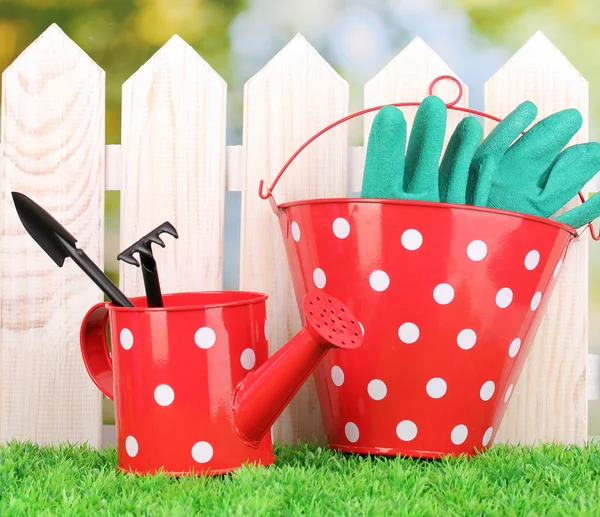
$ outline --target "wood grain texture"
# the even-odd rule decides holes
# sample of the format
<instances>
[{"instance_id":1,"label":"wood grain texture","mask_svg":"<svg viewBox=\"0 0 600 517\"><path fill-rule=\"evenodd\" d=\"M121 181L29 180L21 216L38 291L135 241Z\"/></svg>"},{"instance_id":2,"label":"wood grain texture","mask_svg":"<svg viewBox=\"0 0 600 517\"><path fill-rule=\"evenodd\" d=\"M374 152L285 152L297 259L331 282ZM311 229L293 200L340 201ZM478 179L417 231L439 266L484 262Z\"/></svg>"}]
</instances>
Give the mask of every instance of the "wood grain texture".
<instances>
[{"instance_id":1,"label":"wood grain texture","mask_svg":"<svg viewBox=\"0 0 600 517\"><path fill-rule=\"evenodd\" d=\"M588 409L586 391L586 362L588 351L588 249L589 237L586 232L583 237L572 243L561 271L559 280L548 302L546 312L498 433L496 441L518 442L530 444L549 441L581 444L587 437ZM584 125L568 145L588 141L588 83L547 38L538 32L485 84L485 111L502 118L522 102L530 99L538 108L538 120L564 108L577 108L583 116ZM496 122L490 121L485 123L485 135L495 126ZM574 200L566 206L574 206L580 201Z\"/></svg>"},{"instance_id":2,"label":"wood grain texture","mask_svg":"<svg viewBox=\"0 0 600 517\"><path fill-rule=\"evenodd\" d=\"M121 215L120 250L125 249L163 222L170 221L178 231L179 240L164 234L165 248L153 246L163 293L199 290L219 290L222 286L222 243L225 184L225 124L227 84L181 37L174 36L123 85L122 146L123 176L121 183ZM119 261L120 285L128 296L144 295L143 279L140 268Z\"/></svg>"},{"instance_id":3,"label":"wood grain texture","mask_svg":"<svg viewBox=\"0 0 600 517\"><path fill-rule=\"evenodd\" d=\"M245 85L243 135L245 173L242 194L242 210L240 276L241 289L259 290L268 294L268 327L271 355L300 329L300 320L277 218L272 212L269 203L258 197L259 180L264 179L268 186L290 156L308 139L324 127L348 114L348 85L301 35L297 36ZM296 158L274 190L276 200L280 203L290 200L329 197L345 197L347 181L347 124L341 124L316 140ZM293 444L298 438L324 440L325 435L312 375L274 425L274 439Z\"/></svg>"},{"instance_id":4,"label":"wood grain texture","mask_svg":"<svg viewBox=\"0 0 600 517\"><path fill-rule=\"evenodd\" d=\"M102 293L69 258L60 269L26 232L16 213L11 195L12 190L23 192L44 207L78 239L78 244L101 268L103 263L105 122L105 73L56 26L52 25L21 54L3 74L1 139L3 143L0 220L0 443L11 439L30 440L39 444L57 444L64 441L87 442L92 446L101 446L101 394L89 378L83 364L79 346L79 326L87 309L104 298Z\"/></svg>"},{"instance_id":5,"label":"wood grain texture","mask_svg":"<svg viewBox=\"0 0 600 517\"><path fill-rule=\"evenodd\" d=\"M463 88L463 94L460 101L456 105L462 107L468 107L468 87L421 38L416 37L374 77L364 86L364 108L400 102L419 102L429 95L429 88L434 79L443 75L449 75L456 78L461 84ZM459 91L457 85L450 80L445 79L438 82L434 87L433 94L439 97L446 103L452 102L457 98ZM444 149L456 125L466 116L463 112L448 110ZM407 123L407 142L409 137L417 107L407 106L401 108ZM375 111L364 115L364 146L367 147L369 133L374 117L379 112Z\"/></svg>"}]
</instances>

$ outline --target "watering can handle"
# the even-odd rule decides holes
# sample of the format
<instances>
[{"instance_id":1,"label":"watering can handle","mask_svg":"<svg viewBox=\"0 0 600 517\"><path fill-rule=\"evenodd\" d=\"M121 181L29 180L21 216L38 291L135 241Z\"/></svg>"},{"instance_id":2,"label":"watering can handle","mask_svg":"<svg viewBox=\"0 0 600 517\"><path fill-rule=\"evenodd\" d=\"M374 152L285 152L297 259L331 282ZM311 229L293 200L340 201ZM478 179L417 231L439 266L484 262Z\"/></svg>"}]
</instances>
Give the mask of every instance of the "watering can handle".
<instances>
[{"instance_id":1,"label":"watering can handle","mask_svg":"<svg viewBox=\"0 0 600 517\"><path fill-rule=\"evenodd\" d=\"M273 190L283 174L295 158L311 143L323 134L340 124L356 117L370 112L379 110L384 107L389 105L398 107L413 106L418 106L422 103L414 101L415 102L401 102L381 105L364 109L356 112L336 121L322 129L317 133L311 137L298 148L283 166L272 182L271 186L265 189L264 180L260 180L259 185L259 195L261 199L265 200L269 199L274 212L277 213L278 206L273 196ZM428 91L429 95L433 95L433 87L440 81L444 79L448 79L456 84L458 88L458 96L451 102L445 104L448 109L478 115L499 122L503 119L474 109L456 106L463 96L463 87L459 80L452 76L448 75L442 75L434 79L431 83ZM586 226L589 227L592 238L596 241L600 240L600 233L597 235L593 228L592 221ZM579 191L579 197L582 202L586 202L583 194Z\"/></svg>"},{"instance_id":2,"label":"watering can handle","mask_svg":"<svg viewBox=\"0 0 600 517\"><path fill-rule=\"evenodd\" d=\"M104 301L93 306L85 315L81 325L80 336L80 346L84 364L89 375L96 386L109 398L113 401L113 378L112 359L109 355L106 336L106 326L108 319L108 310Z\"/></svg>"}]
</instances>

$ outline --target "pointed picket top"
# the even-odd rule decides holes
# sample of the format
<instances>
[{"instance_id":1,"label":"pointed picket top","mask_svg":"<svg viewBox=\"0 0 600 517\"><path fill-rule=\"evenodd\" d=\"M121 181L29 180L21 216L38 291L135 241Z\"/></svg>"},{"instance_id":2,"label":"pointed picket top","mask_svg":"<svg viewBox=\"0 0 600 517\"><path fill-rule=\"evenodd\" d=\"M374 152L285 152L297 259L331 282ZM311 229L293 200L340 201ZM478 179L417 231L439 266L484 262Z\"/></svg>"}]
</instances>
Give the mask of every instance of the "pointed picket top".
<instances>
[{"instance_id":1,"label":"pointed picket top","mask_svg":"<svg viewBox=\"0 0 600 517\"><path fill-rule=\"evenodd\" d=\"M559 49L544 35L542 31L538 30L523 45L520 49L515 52L493 77L514 66L523 66L526 62L529 66L536 67L551 65L562 70L570 70L570 74L575 77L585 80L578 70L574 67Z\"/></svg>"},{"instance_id":2,"label":"pointed picket top","mask_svg":"<svg viewBox=\"0 0 600 517\"><path fill-rule=\"evenodd\" d=\"M132 87L131 84L139 77L145 74L151 73L160 63L164 65L182 66L184 60L190 60L195 61L198 68L202 69L204 73L212 77L215 81L220 83L226 88L226 81L197 53L194 48L176 33L160 48L134 73L123 83L123 89L126 90Z\"/></svg>"},{"instance_id":3,"label":"pointed picket top","mask_svg":"<svg viewBox=\"0 0 600 517\"><path fill-rule=\"evenodd\" d=\"M514 443L533 444L539 440L581 444L587 439L587 403L585 375L588 337L588 251L589 239L584 231L584 237L571 243L557 283L549 297L547 307L521 375L514 387L513 394L495 440ZM589 113L589 100L588 83L557 48L540 32L536 32L485 84L485 112L503 118L525 100L533 102L538 108L537 121L551 114L567 108L579 109L584 121L582 127L568 145L588 141ZM485 129L486 135L496 126L497 122L486 120ZM566 204L566 208L578 205L580 201L576 198ZM587 187L581 190L586 196Z\"/></svg>"},{"instance_id":4,"label":"pointed picket top","mask_svg":"<svg viewBox=\"0 0 600 517\"><path fill-rule=\"evenodd\" d=\"M54 23L27 48L3 73L2 102L2 162L0 216L0 298L5 301L0 308L0 362L3 366L0 384L0 443L10 439L31 440L37 444L84 443L99 447L101 440L101 394L89 377L82 362L79 347L79 326L87 310L103 298L102 291L69 259L59 269L25 230L16 213L10 191L19 191L29 196L66 227L92 261L103 267L105 165L105 73Z\"/></svg>"},{"instance_id":5,"label":"pointed picket top","mask_svg":"<svg viewBox=\"0 0 600 517\"><path fill-rule=\"evenodd\" d=\"M55 63L66 58L71 59L77 59L79 68L84 65L97 73L104 74L104 71L55 23L53 23L43 32L15 58L15 59L3 72L3 78L11 72L15 68L19 69L21 74L28 72L37 75L40 69L49 69Z\"/></svg>"},{"instance_id":6,"label":"pointed picket top","mask_svg":"<svg viewBox=\"0 0 600 517\"><path fill-rule=\"evenodd\" d=\"M193 48L176 34L167 42L123 84L122 137L123 174L121 192L121 248L124 249L167 220L172 223L180 234L177 241L167 235L163 237L167 248L156 251L160 258L160 279L162 292L179 292L189 290L220 290L222 286L222 245L225 178L227 84ZM121 287L132 296L144 294L143 280L138 269L119 260Z\"/></svg>"},{"instance_id":7,"label":"pointed picket top","mask_svg":"<svg viewBox=\"0 0 600 517\"><path fill-rule=\"evenodd\" d=\"M538 108L537 121L556 111L569 107L574 107L580 110L584 119L583 125L570 144L584 142L587 138L589 120L588 113L588 82L560 51L541 31L537 31L485 84L486 111L501 118L505 116L524 100L532 100ZM497 123L488 119L485 126L486 135ZM558 94L563 97L552 97Z\"/></svg>"},{"instance_id":8,"label":"pointed picket top","mask_svg":"<svg viewBox=\"0 0 600 517\"><path fill-rule=\"evenodd\" d=\"M275 69L279 69L283 66L286 67L291 64L301 65L301 62L295 62L296 59L305 60L304 66L309 64L313 67L319 67L321 73L329 74L333 81L339 83L345 87L349 87L347 81L341 77L329 63L325 60L308 40L300 33L296 33L296 35L279 51L268 61L266 65L247 81L245 88L251 88L254 82L263 79Z\"/></svg>"},{"instance_id":9,"label":"pointed picket top","mask_svg":"<svg viewBox=\"0 0 600 517\"><path fill-rule=\"evenodd\" d=\"M269 317L268 334L272 354L300 329L300 319L278 221L272 212L268 201L259 198L258 187L261 179L268 186L284 164L301 145L320 130L348 114L348 85L308 42L301 34L297 35L246 83L244 90L243 150L244 154L244 186L242 193L240 289L262 291L269 295L267 309ZM297 156L274 189L274 197L280 202L310 198L345 197L347 176L347 124L342 124L317 138ZM310 378L275 424L275 438L292 444L299 438L325 438L318 405L314 398L314 381Z\"/></svg>"},{"instance_id":10,"label":"pointed picket top","mask_svg":"<svg viewBox=\"0 0 600 517\"><path fill-rule=\"evenodd\" d=\"M419 37L415 37L406 47L364 86L364 104L365 108L386 104L402 102L419 102L429 95L430 84L439 76L449 75L457 79L463 87L463 95L456 105L462 107L468 107L468 88L436 52ZM453 81L445 79L438 82L434 87L433 94L438 96L447 103L451 102L457 98L459 91L457 86ZM449 139L451 134L455 127L466 114L448 109L445 145ZM368 137L373 119L378 112L372 112L364 115L364 145L368 145ZM417 107L401 107L407 122L407 128L410 132Z\"/></svg>"}]
</instances>

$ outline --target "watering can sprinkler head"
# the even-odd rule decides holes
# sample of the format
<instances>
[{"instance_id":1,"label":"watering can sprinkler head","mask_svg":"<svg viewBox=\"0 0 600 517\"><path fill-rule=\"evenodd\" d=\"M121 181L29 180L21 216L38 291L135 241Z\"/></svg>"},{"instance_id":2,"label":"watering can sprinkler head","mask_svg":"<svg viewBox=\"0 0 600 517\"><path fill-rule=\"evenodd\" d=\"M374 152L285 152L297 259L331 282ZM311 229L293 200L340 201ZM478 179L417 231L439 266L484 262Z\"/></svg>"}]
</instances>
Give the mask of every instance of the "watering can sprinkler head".
<instances>
[{"instance_id":1,"label":"watering can sprinkler head","mask_svg":"<svg viewBox=\"0 0 600 517\"><path fill-rule=\"evenodd\" d=\"M235 391L233 409L236 432L249 444L257 445L329 349L334 348L349 350L356 349L362 344L363 334L357 319L340 301L322 291L305 294L303 302L303 315L304 327L287 343L259 368L245 377Z\"/></svg>"}]
</instances>

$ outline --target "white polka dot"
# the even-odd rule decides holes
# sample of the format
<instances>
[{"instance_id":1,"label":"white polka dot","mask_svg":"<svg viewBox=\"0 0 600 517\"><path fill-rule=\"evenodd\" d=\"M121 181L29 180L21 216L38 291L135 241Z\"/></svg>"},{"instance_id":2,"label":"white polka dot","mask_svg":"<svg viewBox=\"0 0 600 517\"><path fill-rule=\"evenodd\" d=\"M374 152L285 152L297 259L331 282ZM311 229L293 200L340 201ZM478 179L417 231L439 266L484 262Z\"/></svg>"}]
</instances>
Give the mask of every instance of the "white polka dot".
<instances>
[{"instance_id":1,"label":"white polka dot","mask_svg":"<svg viewBox=\"0 0 600 517\"><path fill-rule=\"evenodd\" d=\"M345 239L349 235L350 231L350 224L346 219L342 218L336 218L333 223L333 231L336 237L340 239Z\"/></svg>"},{"instance_id":2,"label":"white polka dot","mask_svg":"<svg viewBox=\"0 0 600 517\"><path fill-rule=\"evenodd\" d=\"M482 441L482 445L485 447L488 445L491 439L493 432L493 428L491 427L489 427L484 434Z\"/></svg>"},{"instance_id":3,"label":"white polka dot","mask_svg":"<svg viewBox=\"0 0 600 517\"><path fill-rule=\"evenodd\" d=\"M511 384L508 388L505 395L504 400L505 403L507 403L512 393L513 389L513 384Z\"/></svg>"},{"instance_id":4,"label":"white polka dot","mask_svg":"<svg viewBox=\"0 0 600 517\"><path fill-rule=\"evenodd\" d=\"M540 253L536 250L532 250L526 255L524 263L527 270L533 270L538 266L540 258Z\"/></svg>"},{"instance_id":5,"label":"white polka dot","mask_svg":"<svg viewBox=\"0 0 600 517\"><path fill-rule=\"evenodd\" d=\"M554 271L553 276L553 278L556 278L558 275L560 271L561 267L563 263L563 259L560 259L557 264Z\"/></svg>"},{"instance_id":6,"label":"white polka dot","mask_svg":"<svg viewBox=\"0 0 600 517\"><path fill-rule=\"evenodd\" d=\"M470 243L467 248L467 254L469 258L473 261L480 261L484 259L487 254L487 246L484 241L479 240L475 240Z\"/></svg>"},{"instance_id":7,"label":"white polka dot","mask_svg":"<svg viewBox=\"0 0 600 517\"><path fill-rule=\"evenodd\" d=\"M417 341L419 337L420 333L419 329L416 324L409 322L403 324L399 327L398 334L401 341L407 344L411 344Z\"/></svg>"},{"instance_id":8,"label":"white polka dot","mask_svg":"<svg viewBox=\"0 0 600 517\"><path fill-rule=\"evenodd\" d=\"M127 436L126 440L125 441L125 448L127 453L129 457L134 457L138 454L139 448L137 440L132 436Z\"/></svg>"},{"instance_id":9,"label":"white polka dot","mask_svg":"<svg viewBox=\"0 0 600 517\"><path fill-rule=\"evenodd\" d=\"M449 304L453 300L454 296L454 291L453 287L445 283L443 283L436 286L433 293L434 298L437 303L443 305Z\"/></svg>"},{"instance_id":10,"label":"white polka dot","mask_svg":"<svg viewBox=\"0 0 600 517\"><path fill-rule=\"evenodd\" d=\"M509 347L509 357L514 358L517 354L518 353L521 346L521 342L520 338L515 338L511 343Z\"/></svg>"},{"instance_id":11,"label":"white polka dot","mask_svg":"<svg viewBox=\"0 0 600 517\"><path fill-rule=\"evenodd\" d=\"M414 229L409 229L403 233L401 238L401 242L405 249L412 251L417 250L422 245L423 239L422 234L418 231Z\"/></svg>"},{"instance_id":12,"label":"white polka dot","mask_svg":"<svg viewBox=\"0 0 600 517\"><path fill-rule=\"evenodd\" d=\"M476 343L477 337L475 332L471 329L464 329L457 335L457 343L460 348L464 350L468 350L472 348Z\"/></svg>"},{"instance_id":13,"label":"white polka dot","mask_svg":"<svg viewBox=\"0 0 600 517\"><path fill-rule=\"evenodd\" d=\"M536 292L532 298L530 305L531 310L534 311L538 308L541 302L542 294L539 290L538 292Z\"/></svg>"},{"instance_id":14,"label":"white polka dot","mask_svg":"<svg viewBox=\"0 0 600 517\"><path fill-rule=\"evenodd\" d=\"M451 439L454 444L457 445L463 444L468 435L468 429L465 425L462 424L455 426L451 433Z\"/></svg>"},{"instance_id":15,"label":"white polka dot","mask_svg":"<svg viewBox=\"0 0 600 517\"><path fill-rule=\"evenodd\" d=\"M443 397L447 390L447 385L444 379L440 378L433 378L428 381L426 386L426 390L428 394L431 398L437 399Z\"/></svg>"},{"instance_id":16,"label":"white polka dot","mask_svg":"<svg viewBox=\"0 0 600 517\"><path fill-rule=\"evenodd\" d=\"M294 221L291 225L291 230L293 239L297 242L300 240L301 234L299 225Z\"/></svg>"},{"instance_id":17,"label":"white polka dot","mask_svg":"<svg viewBox=\"0 0 600 517\"><path fill-rule=\"evenodd\" d=\"M123 328L120 333L120 343L122 347L126 350L127 350L131 349L134 340L132 332L127 328Z\"/></svg>"},{"instance_id":18,"label":"white polka dot","mask_svg":"<svg viewBox=\"0 0 600 517\"><path fill-rule=\"evenodd\" d=\"M361 322L358 322L359 325L361 329L363 336L364 336L365 331L364 327Z\"/></svg>"},{"instance_id":19,"label":"white polka dot","mask_svg":"<svg viewBox=\"0 0 600 517\"><path fill-rule=\"evenodd\" d=\"M370 276L369 282L372 288L376 291L380 292L385 291L389 287L390 281L389 277L386 272L379 270L375 270Z\"/></svg>"},{"instance_id":20,"label":"white polka dot","mask_svg":"<svg viewBox=\"0 0 600 517\"><path fill-rule=\"evenodd\" d=\"M156 387L154 392L154 396L155 400L159 405L164 406L169 406L173 402L175 394L173 389L169 385L163 384Z\"/></svg>"},{"instance_id":21,"label":"white polka dot","mask_svg":"<svg viewBox=\"0 0 600 517\"><path fill-rule=\"evenodd\" d=\"M497 292L496 297L496 305L500 308L505 308L509 306L512 302L513 296L513 291L509 288L502 288Z\"/></svg>"},{"instance_id":22,"label":"white polka dot","mask_svg":"<svg viewBox=\"0 0 600 517\"><path fill-rule=\"evenodd\" d=\"M397 425L396 429L396 433L399 438L404 441L412 441L417 435L418 430L416 424L409 420L403 420Z\"/></svg>"},{"instance_id":23,"label":"white polka dot","mask_svg":"<svg viewBox=\"0 0 600 517\"><path fill-rule=\"evenodd\" d=\"M332 367L331 372L331 376L333 383L337 386L341 386L344 382L344 373L342 369L338 366L337 365Z\"/></svg>"},{"instance_id":24,"label":"white polka dot","mask_svg":"<svg viewBox=\"0 0 600 517\"><path fill-rule=\"evenodd\" d=\"M345 433L346 437L349 441L353 443L357 441L359 437L359 430L357 426L357 425L352 422L348 422L345 426Z\"/></svg>"},{"instance_id":25,"label":"white polka dot","mask_svg":"<svg viewBox=\"0 0 600 517\"><path fill-rule=\"evenodd\" d=\"M316 287L320 289L324 288L326 284L326 276L323 270L319 268L316 268L313 273L313 280Z\"/></svg>"},{"instance_id":26,"label":"white polka dot","mask_svg":"<svg viewBox=\"0 0 600 517\"><path fill-rule=\"evenodd\" d=\"M201 441L194 444L191 451L192 456L195 461L199 463L207 463L213 456L213 448L211 444L205 441Z\"/></svg>"},{"instance_id":27,"label":"white polka dot","mask_svg":"<svg viewBox=\"0 0 600 517\"><path fill-rule=\"evenodd\" d=\"M386 384L382 381L378 379L374 379L369 382L367 389L369 395L372 399L377 400L381 400L386 396L387 392L387 388Z\"/></svg>"},{"instance_id":28,"label":"white polka dot","mask_svg":"<svg viewBox=\"0 0 600 517\"><path fill-rule=\"evenodd\" d=\"M492 397L495 391L495 383L492 381L487 381L481 386L480 391L480 396L482 400L487 401Z\"/></svg>"},{"instance_id":29,"label":"white polka dot","mask_svg":"<svg viewBox=\"0 0 600 517\"><path fill-rule=\"evenodd\" d=\"M200 327L195 333L194 340L197 346L203 349L209 349L215 344L216 340L216 333L212 328L208 327Z\"/></svg>"},{"instance_id":30,"label":"white polka dot","mask_svg":"<svg viewBox=\"0 0 600 517\"><path fill-rule=\"evenodd\" d=\"M240 357L240 361L243 368L247 370L251 370L255 364L255 352L250 348L246 348L242 353Z\"/></svg>"}]
</instances>

